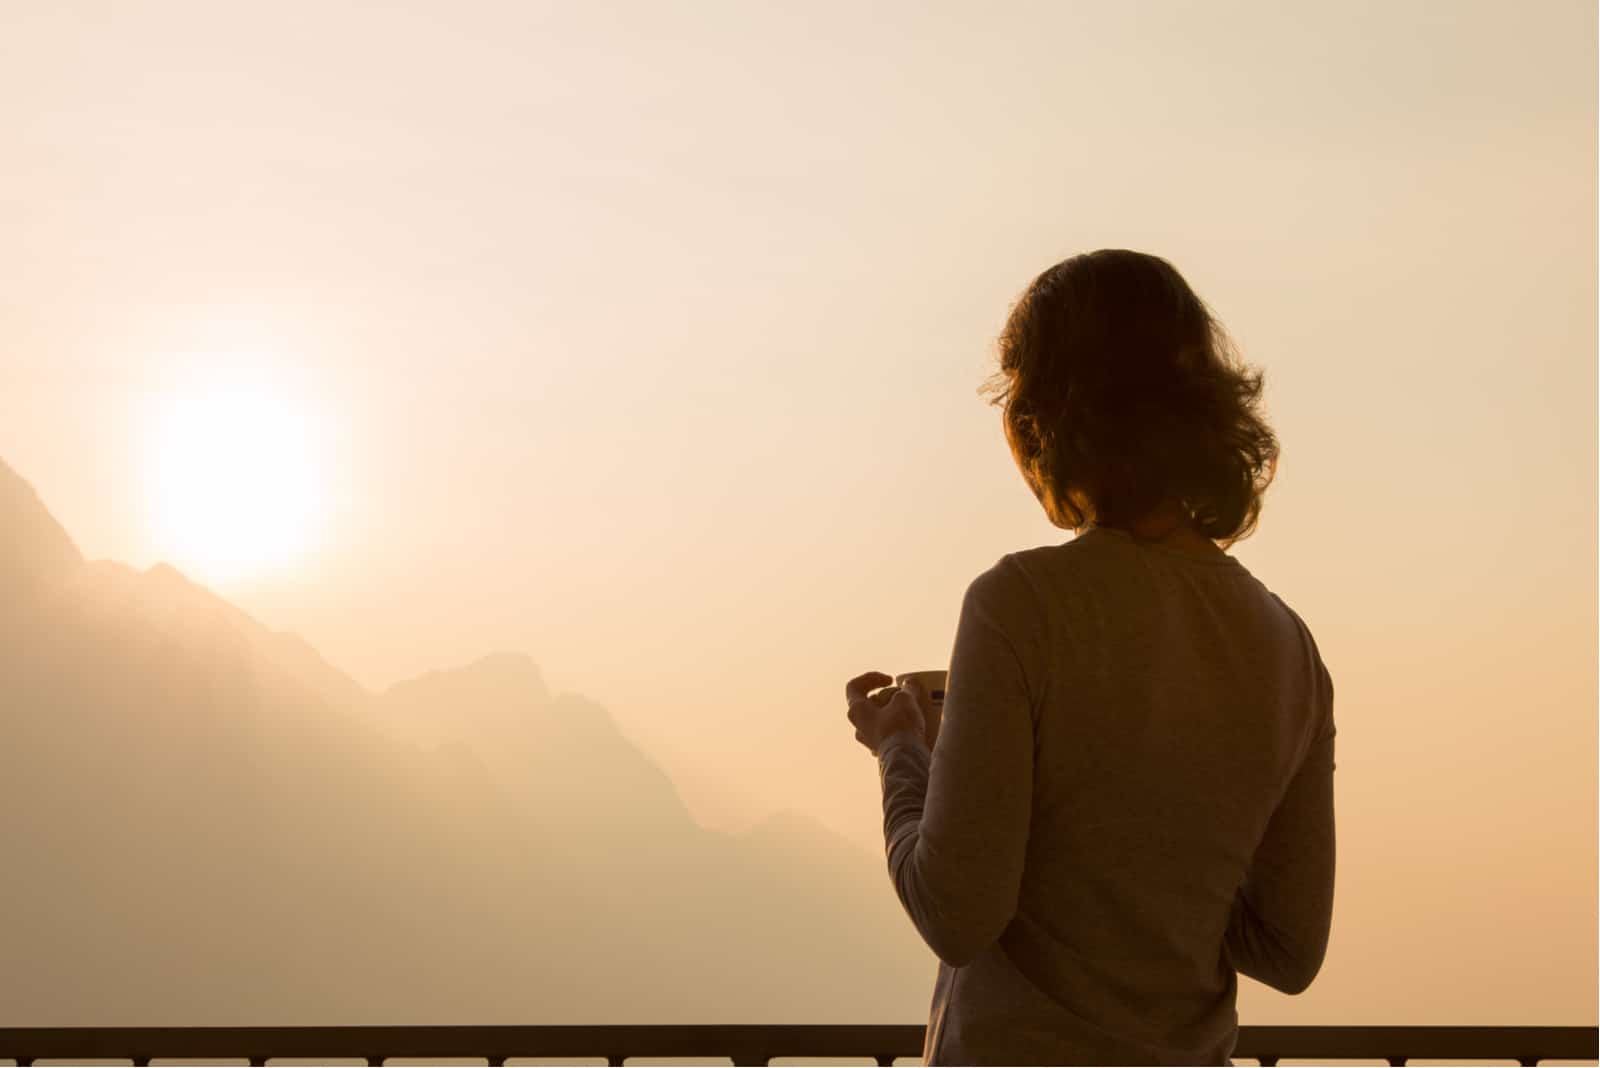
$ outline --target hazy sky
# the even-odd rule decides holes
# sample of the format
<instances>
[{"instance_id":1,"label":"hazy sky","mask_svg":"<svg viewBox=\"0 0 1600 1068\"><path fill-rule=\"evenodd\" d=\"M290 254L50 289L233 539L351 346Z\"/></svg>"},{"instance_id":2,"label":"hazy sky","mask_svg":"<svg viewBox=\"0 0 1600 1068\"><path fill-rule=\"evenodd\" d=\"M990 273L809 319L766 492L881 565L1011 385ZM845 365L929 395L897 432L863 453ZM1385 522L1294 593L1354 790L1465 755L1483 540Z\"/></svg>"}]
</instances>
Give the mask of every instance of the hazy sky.
<instances>
[{"instance_id":1,"label":"hazy sky","mask_svg":"<svg viewBox=\"0 0 1600 1068\"><path fill-rule=\"evenodd\" d=\"M665 767L705 824L739 828L776 809L801 808L858 841L881 848L876 771L844 722L842 684L855 673L946 667L962 589L1006 551L1070 538L1049 524L1009 460L996 410L977 395L1009 304L1042 268L1079 250L1123 246L1169 257L1267 374L1267 408L1284 450L1258 533L1232 552L1308 620L1337 685L1340 868L1333 940L1317 986L1296 1000L1241 986L1240 1009L1258 1022L1592 1024L1596 990L1596 17L1593 3L1345 2L815 5L9 3L0 61L0 455L31 481L89 557L174 564L374 687L504 648L532 654L555 689L593 696ZM228 472L245 474L262 492L210 512ZM210 435L272 447L243 453L200 447Z\"/></svg>"}]
</instances>

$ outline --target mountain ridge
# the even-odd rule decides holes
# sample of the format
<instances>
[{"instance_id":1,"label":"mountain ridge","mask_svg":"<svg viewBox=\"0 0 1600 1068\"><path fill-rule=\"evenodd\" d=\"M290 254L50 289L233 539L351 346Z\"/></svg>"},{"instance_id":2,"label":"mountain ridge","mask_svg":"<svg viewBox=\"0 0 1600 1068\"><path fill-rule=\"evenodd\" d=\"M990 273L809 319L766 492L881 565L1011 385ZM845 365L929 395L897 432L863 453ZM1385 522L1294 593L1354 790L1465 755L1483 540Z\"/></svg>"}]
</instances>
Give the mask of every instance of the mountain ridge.
<instances>
[{"instance_id":1,"label":"mountain ridge","mask_svg":"<svg viewBox=\"0 0 1600 1068\"><path fill-rule=\"evenodd\" d=\"M25 599L0 600L1 749L14 757L0 790L0 850L30 876L0 881L0 913L19 918L0 980L0 1026L251 1024L264 1015L310 1025L427 1019L431 1022L820 1023L919 1018L934 965L886 885L882 861L799 813L770 817L739 835L712 831L694 821L667 772L624 736L605 707L578 694L552 694L532 657L501 651L371 693L347 678L300 638L271 629L167 564L141 571L112 561L85 562L33 489L7 468L0 492L0 575L21 560L44 561Z\"/></svg>"},{"instance_id":2,"label":"mountain ridge","mask_svg":"<svg viewBox=\"0 0 1600 1068\"><path fill-rule=\"evenodd\" d=\"M65 529L48 510L34 487L0 458L0 596L20 598L37 589L41 583L58 578L83 562L82 554Z\"/></svg>"}]
</instances>

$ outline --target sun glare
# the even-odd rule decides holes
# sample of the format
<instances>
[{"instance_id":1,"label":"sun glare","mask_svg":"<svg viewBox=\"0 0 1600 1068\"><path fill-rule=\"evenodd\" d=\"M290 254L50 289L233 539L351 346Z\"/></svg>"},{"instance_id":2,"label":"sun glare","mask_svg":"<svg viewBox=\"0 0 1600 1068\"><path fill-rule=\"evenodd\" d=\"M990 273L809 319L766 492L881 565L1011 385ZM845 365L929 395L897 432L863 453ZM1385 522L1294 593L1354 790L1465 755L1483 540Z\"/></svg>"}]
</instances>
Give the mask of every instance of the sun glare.
<instances>
[{"instance_id":1,"label":"sun glare","mask_svg":"<svg viewBox=\"0 0 1600 1068\"><path fill-rule=\"evenodd\" d=\"M313 547L325 511L324 465L311 409L272 381L240 380L197 384L165 397L155 420L151 466L151 503L159 556L200 580L223 581L254 577L292 564Z\"/></svg>"}]
</instances>

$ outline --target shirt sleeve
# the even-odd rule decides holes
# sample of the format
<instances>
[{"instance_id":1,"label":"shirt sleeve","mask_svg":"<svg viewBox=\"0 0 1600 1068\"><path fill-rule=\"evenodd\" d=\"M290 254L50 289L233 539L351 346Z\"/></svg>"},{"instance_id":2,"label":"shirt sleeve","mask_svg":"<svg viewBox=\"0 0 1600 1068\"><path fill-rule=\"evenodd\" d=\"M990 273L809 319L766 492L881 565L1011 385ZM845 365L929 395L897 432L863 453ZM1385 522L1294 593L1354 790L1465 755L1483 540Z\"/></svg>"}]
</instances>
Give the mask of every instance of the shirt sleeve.
<instances>
[{"instance_id":1,"label":"shirt sleeve","mask_svg":"<svg viewBox=\"0 0 1600 1068\"><path fill-rule=\"evenodd\" d=\"M1336 726L1333 715L1333 682L1319 656L1316 662L1323 708L1311 746L1269 821L1242 886L1237 890L1225 935L1225 945L1235 970L1286 994L1297 995L1307 989L1321 971L1330 938L1336 875L1336 828L1334 779Z\"/></svg>"},{"instance_id":2,"label":"shirt sleeve","mask_svg":"<svg viewBox=\"0 0 1600 1068\"><path fill-rule=\"evenodd\" d=\"M1043 606L1021 566L1010 553L970 584L963 599L951 658L940 733L932 752L915 732L900 732L881 743L879 757L888 868L898 897L925 942L947 964L960 967L998 939L1017 909L1031 814L1036 713L1044 626Z\"/></svg>"}]
</instances>

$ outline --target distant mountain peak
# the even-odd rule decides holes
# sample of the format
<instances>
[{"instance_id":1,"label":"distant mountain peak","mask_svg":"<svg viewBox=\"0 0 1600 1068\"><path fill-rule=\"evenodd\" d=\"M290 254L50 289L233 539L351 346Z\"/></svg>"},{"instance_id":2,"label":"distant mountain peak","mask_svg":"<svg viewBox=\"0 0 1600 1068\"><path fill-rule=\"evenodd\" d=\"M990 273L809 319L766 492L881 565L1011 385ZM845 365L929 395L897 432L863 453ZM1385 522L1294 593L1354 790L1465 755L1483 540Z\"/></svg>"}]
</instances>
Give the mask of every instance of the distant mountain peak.
<instances>
[{"instance_id":1,"label":"distant mountain peak","mask_svg":"<svg viewBox=\"0 0 1600 1068\"><path fill-rule=\"evenodd\" d=\"M527 654L510 651L497 651L481 657L460 669L467 672L499 675L534 684L535 688L543 693L546 689L542 674L533 658Z\"/></svg>"},{"instance_id":2,"label":"distant mountain peak","mask_svg":"<svg viewBox=\"0 0 1600 1068\"><path fill-rule=\"evenodd\" d=\"M475 680L479 682L508 686L523 694L536 694L542 699L550 695L539 668L533 658L525 654L511 651L497 651L458 666L428 671L419 677L427 679Z\"/></svg>"},{"instance_id":3,"label":"distant mountain peak","mask_svg":"<svg viewBox=\"0 0 1600 1068\"><path fill-rule=\"evenodd\" d=\"M143 574L143 578L154 589L162 591L170 595L200 597L234 613L241 618L246 618L245 613L208 588L193 580L172 564L163 561L150 566Z\"/></svg>"},{"instance_id":4,"label":"distant mountain peak","mask_svg":"<svg viewBox=\"0 0 1600 1068\"><path fill-rule=\"evenodd\" d=\"M180 583L186 585L193 585L184 574L171 564L163 561L152 565L148 570L148 574L152 577L163 581Z\"/></svg>"},{"instance_id":5,"label":"distant mountain peak","mask_svg":"<svg viewBox=\"0 0 1600 1068\"><path fill-rule=\"evenodd\" d=\"M541 707L549 702L552 696L535 661L525 654L503 651L489 654L457 667L432 670L410 679L395 683L387 692L400 699L448 692L458 694L471 693L491 706L532 703Z\"/></svg>"},{"instance_id":6,"label":"distant mountain peak","mask_svg":"<svg viewBox=\"0 0 1600 1068\"><path fill-rule=\"evenodd\" d=\"M84 563L82 555L64 528L48 510L33 487L0 459L0 598L19 597L45 584L58 582Z\"/></svg>"}]
</instances>

